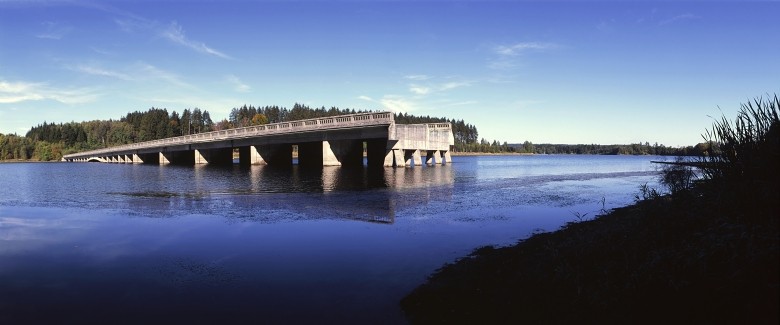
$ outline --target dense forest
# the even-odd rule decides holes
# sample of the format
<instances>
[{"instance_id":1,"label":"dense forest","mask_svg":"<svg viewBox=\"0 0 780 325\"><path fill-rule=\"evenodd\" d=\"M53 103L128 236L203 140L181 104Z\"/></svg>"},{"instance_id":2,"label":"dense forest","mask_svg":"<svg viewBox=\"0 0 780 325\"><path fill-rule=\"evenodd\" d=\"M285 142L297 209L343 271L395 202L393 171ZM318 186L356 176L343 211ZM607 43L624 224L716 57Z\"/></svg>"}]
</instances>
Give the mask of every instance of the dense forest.
<instances>
[{"instance_id":1,"label":"dense forest","mask_svg":"<svg viewBox=\"0 0 780 325\"><path fill-rule=\"evenodd\" d=\"M516 152L543 154L584 154L607 155L652 155L675 156L699 156L704 155L710 147L707 143L700 143L695 146L679 147L669 147L656 143L651 145L649 142L633 144L623 145L571 144L533 144L527 141L522 144L509 144L510 150L513 148Z\"/></svg>"},{"instance_id":2,"label":"dense forest","mask_svg":"<svg viewBox=\"0 0 780 325\"><path fill-rule=\"evenodd\" d=\"M54 123L45 122L30 129L25 136L0 134L0 160L31 160L46 161L59 160L63 155L76 152L171 137L257 125L331 116L370 112L362 110L331 108L312 108L296 102L291 109L277 106L258 107L245 105L232 109L228 118L214 122L209 112L198 108L184 109L181 113L159 108L151 108L146 111L137 111L129 113L117 120L98 120L82 122ZM551 144L535 145L527 141L522 144L500 143L496 140L490 142L483 138L479 140L477 127L462 120L448 119L443 117L415 116L404 113L395 115L395 122L399 124L432 123L451 123L455 140L454 152L569 154L647 154L670 155L691 155L703 152L700 147L674 148L656 144L614 145L555 145Z\"/></svg>"}]
</instances>

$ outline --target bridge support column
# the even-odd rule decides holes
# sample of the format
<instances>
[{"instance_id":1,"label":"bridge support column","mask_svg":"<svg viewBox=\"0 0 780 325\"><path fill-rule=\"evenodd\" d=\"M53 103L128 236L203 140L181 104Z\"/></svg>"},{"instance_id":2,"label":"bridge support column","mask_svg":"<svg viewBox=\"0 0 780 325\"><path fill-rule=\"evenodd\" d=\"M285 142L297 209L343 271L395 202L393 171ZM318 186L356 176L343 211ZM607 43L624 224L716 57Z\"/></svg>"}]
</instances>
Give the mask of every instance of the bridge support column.
<instances>
[{"instance_id":1,"label":"bridge support column","mask_svg":"<svg viewBox=\"0 0 780 325\"><path fill-rule=\"evenodd\" d=\"M333 149L339 148L334 141L331 147L331 142L327 141L322 141L321 146L322 144L322 166L341 166L342 164Z\"/></svg>"},{"instance_id":2,"label":"bridge support column","mask_svg":"<svg viewBox=\"0 0 780 325\"><path fill-rule=\"evenodd\" d=\"M195 155L192 150L187 151L172 151L160 152L159 156L159 164L163 165L167 164L190 165L195 165Z\"/></svg>"},{"instance_id":3,"label":"bridge support column","mask_svg":"<svg viewBox=\"0 0 780 325\"><path fill-rule=\"evenodd\" d=\"M357 140L331 140L329 141L323 141L322 144L323 159L322 164L324 166L363 166L363 141Z\"/></svg>"},{"instance_id":4,"label":"bridge support column","mask_svg":"<svg viewBox=\"0 0 780 325\"><path fill-rule=\"evenodd\" d=\"M415 149L413 150L404 150L404 165L407 166L421 166L422 164L421 156L420 151L419 149Z\"/></svg>"},{"instance_id":5,"label":"bridge support column","mask_svg":"<svg viewBox=\"0 0 780 325\"><path fill-rule=\"evenodd\" d=\"M324 166L362 166L362 155L363 145L362 141L356 140L332 140L330 141L323 141L302 143L298 145L298 160L300 165L315 167Z\"/></svg>"},{"instance_id":6,"label":"bridge support column","mask_svg":"<svg viewBox=\"0 0 780 325\"><path fill-rule=\"evenodd\" d=\"M194 154L195 164L207 164L208 162L207 160L203 155L200 150L194 150Z\"/></svg>"},{"instance_id":7,"label":"bridge support column","mask_svg":"<svg viewBox=\"0 0 780 325\"><path fill-rule=\"evenodd\" d=\"M382 166L387 167L401 167L405 165L404 154L404 149L386 149L387 153L384 156Z\"/></svg>"},{"instance_id":8,"label":"bridge support column","mask_svg":"<svg viewBox=\"0 0 780 325\"><path fill-rule=\"evenodd\" d=\"M367 162L368 166L375 167L384 166L389 167L393 167L393 154L392 150L388 149L388 139L370 139L366 141L367 157Z\"/></svg>"},{"instance_id":9,"label":"bridge support column","mask_svg":"<svg viewBox=\"0 0 780 325\"><path fill-rule=\"evenodd\" d=\"M393 159L394 157L393 163L393 167L400 167L405 166L405 153L403 149L393 149Z\"/></svg>"},{"instance_id":10,"label":"bridge support column","mask_svg":"<svg viewBox=\"0 0 780 325\"><path fill-rule=\"evenodd\" d=\"M144 163L143 159L137 154L133 154L132 157L132 163L136 164L143 163Z\"/></svg>"},{"instance_id":11,"label":"bridge support column","mask_svg":"<svg viewBox=\"0 0 780 325\"><path fill-rule=\"evenodd\" d=\"M311 167L322 166L324 155L323 142L309 142L298 144L298 165L303 166L309 166Z\"/></svg>"},{"instance_id":12,"label":"bridge support column","mask_svg":"<svg viewBox=\"0 0 780 325\"><path fill-rule=\"evenodd\" d=\"M194 160L194 164L232 164L232 148L220 148L218 149L196 149L193 154Z\"/></svg>"},{"instance_id":13,"label":"bridge support column","mask_svg":"<svg viewBox=\"0 0 780 325\"><path fill-rule=\"evenodd\" d=\"M266 161L268 165L281 166L292 166L292 145L283 144L281 145L270 145L258 146L257 149L261 157Z\"/></svg>"},{"instance_id":14,"label":"bridge support column","mask_svg":"<svg viewBox=\"0 0 780 325\"><path fill-rule=\"evenodd\" d=\"M166 165L171 163L168 156L164 152L160 152L159 155L159 164L162 165Z\"/></svg>"},{"instance_id":15,"label":"bridge support column","mask_svg":"<svg viewBox=\"0 0 780 325\"><path fill-rule=\"evenodd\" d=\"M448 164L452 162L452 159L451 154L449 150L445 151L444 152L442 163L444 164Z\"/></svg>"},{"instance_id":16,"label":"bridge support column","mask_svg":"<svg viewBox=\"0 0 780 325\"><path fill-rule=\"evenodd\" d=\"M261 156L257 146L247 146L245 147L239 147L239 163L242 165L266 165L267 163L263 157Z\"/></svg>"},{"instance_id":17,"label":"bridge support column","mask_svg":"<svg viewBox=\"0 0 780 325\"><path fill-rule=\"evenodd\" d=\"M426 156L426 164L441 164L442 159L440 150L428 150Z\"/></svg>"}]
</instances>

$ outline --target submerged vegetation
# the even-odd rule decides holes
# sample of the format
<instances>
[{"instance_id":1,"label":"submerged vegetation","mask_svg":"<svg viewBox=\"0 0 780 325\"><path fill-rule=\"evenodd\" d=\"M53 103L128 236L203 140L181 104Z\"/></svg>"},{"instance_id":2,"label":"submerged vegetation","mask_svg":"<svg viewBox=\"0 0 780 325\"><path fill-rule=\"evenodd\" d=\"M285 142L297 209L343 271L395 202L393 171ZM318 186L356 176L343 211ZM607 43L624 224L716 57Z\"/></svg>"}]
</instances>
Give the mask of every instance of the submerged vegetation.
<instances>
[{"instance_id":1,"label":"submerged vegetation","mask_svg":"<svg viewBox=\"0 0 780 325\"><path fill-rule=\"evenodd\" d=\"M660 175L665 192L643 186L635 205L615 210L589 221L571 222L556 232L536 234L513 246L500 248L486 247L476 250L473 254L439 270L401 302L409 320L418 323L727 323L772 324L778 323L780 303L778 277L780 182L777 169L780 164L779 99L775 96L767 99L760 98L742 106L734 123L725 118L716 121L703 137L711 146L705 155L696 160L686 160L662 166ZM695 174L690 168L701 170Z\"/></svg>"}]
</instances>

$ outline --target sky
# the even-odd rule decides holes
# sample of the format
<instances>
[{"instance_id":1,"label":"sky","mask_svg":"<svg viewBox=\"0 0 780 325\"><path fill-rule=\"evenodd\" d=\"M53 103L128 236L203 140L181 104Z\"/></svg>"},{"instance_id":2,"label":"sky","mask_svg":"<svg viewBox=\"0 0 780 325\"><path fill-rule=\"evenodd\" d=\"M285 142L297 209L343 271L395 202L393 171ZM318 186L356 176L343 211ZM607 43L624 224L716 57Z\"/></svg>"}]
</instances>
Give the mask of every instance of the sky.
<instances>
[{"instance_id":1,"label":"sky","mask_svg":"<svg viewBox=\"0 0 780 325\"><path fill-rule=\"evenodd\" d=\"M461 119L478 127L480 138L512 143L622 144L651 142L672 146L692 145L703 141L701 136L721 114L733 120L741 104L760 96L780 94L780 1L737 2L721 1L605 1L356 1L178 1L0 0L0 133L23 135L33 126L43 123L117 119L133 111L144 111L152 107L178 111L195 108L208 110L215 121L227 118L233 107L276 105L291 108L293 104L384 111Z\"/></svg>"}]
</instances>

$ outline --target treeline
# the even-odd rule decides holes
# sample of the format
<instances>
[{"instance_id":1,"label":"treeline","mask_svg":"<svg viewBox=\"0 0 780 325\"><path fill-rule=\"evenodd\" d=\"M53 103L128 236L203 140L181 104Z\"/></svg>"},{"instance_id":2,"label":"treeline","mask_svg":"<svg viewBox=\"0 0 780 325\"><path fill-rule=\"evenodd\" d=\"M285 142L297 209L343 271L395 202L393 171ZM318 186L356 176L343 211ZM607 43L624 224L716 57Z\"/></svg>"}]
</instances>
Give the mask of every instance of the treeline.
<instances>
[{"instance_id":1,"label":"treeline","mask_svg":"<svg viewBox=\"0 0 780 325\"><path fill-rule=\"evenodd\" d=\"M180 113L162 108L151 108L146 111L137 111L129 113L117 120L97 120L84 122L54 123L45 122L30 129L24 137L0 134L0 160L59 160L65 154L159 139L248 126L359 113L366 113L371 111L322 107L313 108L296 102L291 109L278 106L240 106L232 109L228 117L215 123L208 111L197 108L185 109ZM703 154L708 148L703 144L692 147L674 148L656 144L606 145L589 145L533 144L527 141L521 144L500 143L496 140L490 142L483 138L479 140L477 127L462 120L450 119L443 117L417 116L403 113L394 115L395 122L399 124L440 123L451 123L453 132L456 152L515 153L560 154L696 155Z\"/></svg>"},{"instance_id":2,"label":"treeline","mask_svg":"<svg viewBox=\"0 0 780 325\"><path fill-rule=\"evenodd\" d=\"M496 153L553 154L576 154L599 155L650 155L673 156L698 156L705 155L708 151L710 147L707 143L700 143L695 146L675 147L668 147L661 144L657 144L652 145L648 142L643 144L613 145L581 144L534 144L528 140L522 143L510 144L506 142L501 143L497 140L489 141L483 138L478 142L456 145L456 151L465 152Z\"/></svg>"},{"instance_id":3,"label":"treeline","mask_svg":"<svg viewBox=\"0 0 780 325\"><path fill-rule=\"evenodd\" d=\"M656 143L651 145L649 142L633 144L623 145L573 144L533 144L527 141L522 144L512 144L509 146L520 152L542 154L580 154L603 155L651 155L674 156L699 156L705 154L709 148L708 143L700 143L695 146L675 147L670 147Z\"/></svg>"},{"instance_id":4,"label":"treeline","mask_svg":"<svg viewBox=\"0 0 780 325\"><path fill-rule=\"evenodd\" d=\"M303 104L295 103L291 109L277 106L269 106L259 107L243 105L242 107L232 109L228 119L224 119L217 123L219 129L226 129L256 125L285 122L298 120L319 118L340 115L366 113L371 111L348 109L340 109L334 106L327 110L324 106L319 108L311 108Z\"/></svg>"},{"instance_id":5,"label":"treeline","mask_svg":"<svg viewBox=\"0 0 780 325\"><path fill-rule=\"evenodd\" d=\"M5 160L26 160L32 158L35 147L35 143L28 138L12 134L5 135L0 132L0 161Z\"/></svg>"},{"instance_id":6,"label":"treeline","mask_svg":"<svg viewBox=\"0 0 780 325\"><path fill-rule=\"evenodd\" d=\"M84 122L54 123L45 122L30 129L23 138L13 134L4 136L0 142L0 160L26 160L30 159L42 161L59 160L64 155L70 153L171 137L212 131L215 127L208 111L197 108L191 109L184 109L180 115L176 110L169 113L167 109L152 108L146 111L137 111L129 113L118 120L97 120Z\"/></svg>"}]
</instances>

